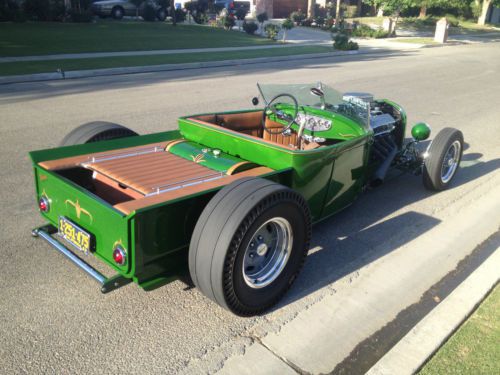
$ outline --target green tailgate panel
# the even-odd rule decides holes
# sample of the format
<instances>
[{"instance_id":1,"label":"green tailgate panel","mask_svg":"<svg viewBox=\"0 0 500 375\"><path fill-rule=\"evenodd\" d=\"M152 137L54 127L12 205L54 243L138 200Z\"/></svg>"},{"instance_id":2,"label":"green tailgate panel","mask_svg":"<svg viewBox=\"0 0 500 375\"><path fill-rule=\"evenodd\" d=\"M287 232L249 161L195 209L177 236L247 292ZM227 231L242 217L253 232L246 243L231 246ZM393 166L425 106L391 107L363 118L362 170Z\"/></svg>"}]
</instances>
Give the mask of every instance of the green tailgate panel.
<instances>
[{"instance_id":1,"label":"green tailgate panel","mask_svg":"<svg viewBox=\"0 0 500 375\"><path fill-rule=\"evenodd\" d=\"M129 276L133 274L133 268L130 260L134 258L132 243L129 237L129 227L132 218L124 215L102 200L60 176L35 166L35 178L37 189L37 199L44 196L50 201L50 212L41 214L57 228L59 216L63 216L93 236L95 246L93 254L105 262L124 276ZM113 248L120 243L127 251L128 260L124 266L118 266L112 259ZM66 241L62 240L67 246L72 248ZM78 254L78 249L74 252Z\"/></svg>"}]
</instances>

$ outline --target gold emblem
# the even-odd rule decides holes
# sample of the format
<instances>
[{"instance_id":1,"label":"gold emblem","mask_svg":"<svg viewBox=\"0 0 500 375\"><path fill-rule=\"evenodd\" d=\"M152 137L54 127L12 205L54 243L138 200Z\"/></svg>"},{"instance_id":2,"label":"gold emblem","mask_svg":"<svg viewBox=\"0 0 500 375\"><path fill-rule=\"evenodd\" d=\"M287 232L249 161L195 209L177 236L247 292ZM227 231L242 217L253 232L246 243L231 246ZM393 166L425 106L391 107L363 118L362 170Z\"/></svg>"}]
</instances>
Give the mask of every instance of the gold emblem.
<instances>
[{"instance_id":1,"label":"gold emblem","mask_svg":"<svg viewBox=\"0 0 500 375\"><path fill-rule=\"evenodd\" d=\"M204 158L204 154L199 154L195 156L191 155L191 157L195 163L199 163L207 161Z\"/></svg>"},{"instance_id":2,"label":"gold emblem","mask_svg":"<svg viewBox=\"0 0 500 375\"><path fill-rule=\"evenodd\" d=\"M89 211L88 211L80 206L78 199L77 198L76 203L72 202L71 200L67 199L65 202L66 208L68 204L74 207L76 211L77 218L80 219L80 217L82 213L88 216L90 220L91 224L93 222L93 218Z\"/></svg>"}]
</instances>

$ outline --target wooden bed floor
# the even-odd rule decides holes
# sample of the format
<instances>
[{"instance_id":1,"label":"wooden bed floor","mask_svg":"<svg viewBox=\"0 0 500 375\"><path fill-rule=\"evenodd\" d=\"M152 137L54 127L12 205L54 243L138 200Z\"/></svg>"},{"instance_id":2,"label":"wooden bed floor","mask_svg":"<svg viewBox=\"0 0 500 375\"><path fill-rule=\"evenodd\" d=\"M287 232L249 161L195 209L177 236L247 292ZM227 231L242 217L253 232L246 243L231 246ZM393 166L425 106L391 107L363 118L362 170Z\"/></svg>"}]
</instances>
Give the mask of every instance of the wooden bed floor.
<instances>
[{"instance_id":1,"label":"wooden bed floor","mask_svg":"<svg viewBox=\"0 0 500 375\"><path fill-rule=\"evenodd\" d=\"M123 185L147 196L219 178L223 176L223 174L208 168L194 161L190 161L176 155L160 149L156 151L147 153L100 160L92 162L86 163L85 167L103 175Z\"/></svg>"}]
</instances>

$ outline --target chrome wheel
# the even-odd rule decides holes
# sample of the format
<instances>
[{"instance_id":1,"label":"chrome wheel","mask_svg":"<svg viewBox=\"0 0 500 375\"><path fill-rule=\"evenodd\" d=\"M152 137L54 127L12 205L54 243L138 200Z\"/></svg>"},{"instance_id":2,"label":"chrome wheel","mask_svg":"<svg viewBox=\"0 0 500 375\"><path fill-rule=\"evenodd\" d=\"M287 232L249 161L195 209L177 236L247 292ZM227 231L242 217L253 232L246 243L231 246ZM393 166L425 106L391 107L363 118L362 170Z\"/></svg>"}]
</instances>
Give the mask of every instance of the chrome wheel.
<instances>
[{"instance_id":1,"label":"chrome wheel","mask_svg":"<svg viewBox=\"0 0 500 375\"><path fill-rule=\"evenodd\" d=\"M292 228L288 220L281 217L276 217L267 221L259 227L252 237L245 251L243 263L243 275L246 284L252 288L262 288L272 283L280 275L288 261L293 243L293 235Z\"/></svg>"},{"instance_id":2,"label":"chrome wheel","mask_svg":"<svg viewBox=\"0 0 500 375\"><path fill-rule=\"evenodd\" d=\"M446 184L450 181L454 174L458 166L460 158L461 152L461 143L456 139L450 146L446 152L445 156L444 156L441 168L441 181Z\"/></svg>"}]
</instances>

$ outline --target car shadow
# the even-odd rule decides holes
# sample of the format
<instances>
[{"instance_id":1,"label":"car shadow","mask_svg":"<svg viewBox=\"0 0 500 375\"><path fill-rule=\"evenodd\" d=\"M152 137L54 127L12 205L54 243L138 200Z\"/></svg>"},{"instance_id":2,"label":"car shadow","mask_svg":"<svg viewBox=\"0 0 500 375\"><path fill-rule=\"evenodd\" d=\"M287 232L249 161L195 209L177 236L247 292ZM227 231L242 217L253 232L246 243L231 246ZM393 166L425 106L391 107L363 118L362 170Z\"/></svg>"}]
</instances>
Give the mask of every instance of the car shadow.
<instances>
[{"instance_id":1,"label":"car shadow","mask_svg":"<svg viewBox=\"0 0 500 375\"><path fill-rule=\"evenodd\" d=\"M385 256L422 235L440 223L440 219L411 210L400 214L396 213L405 207L426 199L437 193L426 190L422 185L421 177L405 174L361 195L352 206L315 226L308 256L302 272L289 292L273 311L303 298L318 290L329 286L346 275L355 274L361 268ZM484 162L477 161L482 155L478 153L465 154L463 158L465 166L460 168L450 188L454 189L500 168L500 158Z\"/></svg>"}]
</instances>

